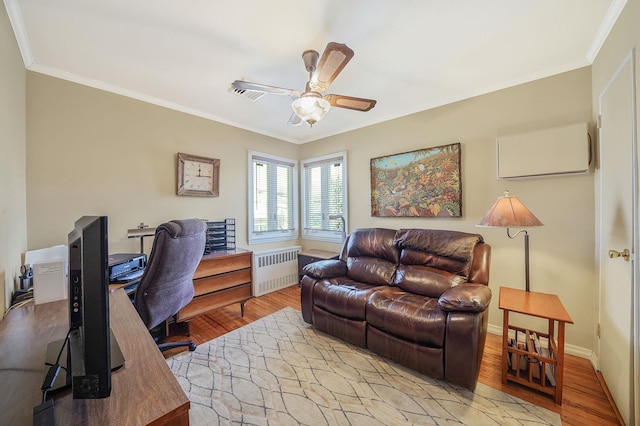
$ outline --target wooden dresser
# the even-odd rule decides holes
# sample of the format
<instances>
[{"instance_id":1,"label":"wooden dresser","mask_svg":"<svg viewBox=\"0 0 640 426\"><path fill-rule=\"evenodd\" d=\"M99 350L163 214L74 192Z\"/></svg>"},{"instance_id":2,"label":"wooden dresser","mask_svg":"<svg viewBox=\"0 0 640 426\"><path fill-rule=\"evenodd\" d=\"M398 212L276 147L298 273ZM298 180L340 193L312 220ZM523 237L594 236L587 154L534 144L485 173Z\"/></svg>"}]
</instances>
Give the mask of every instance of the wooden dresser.
<instances>
[{"instance_id":1,"label":"wooden dresser","mask_svg":"<svg viewBox=\"0 0 640 426\"><path fill-rule=\"evenodd\" d=\"M204 255L194 275L194 298L190 303L178 312L175 319L179 322L188 321L201 314L235 303L240 303L242 316L244 313L244 303L252 297L252 251L238 248L231 250L216 251L210 254Z\"/></svg>"}]
</instances>

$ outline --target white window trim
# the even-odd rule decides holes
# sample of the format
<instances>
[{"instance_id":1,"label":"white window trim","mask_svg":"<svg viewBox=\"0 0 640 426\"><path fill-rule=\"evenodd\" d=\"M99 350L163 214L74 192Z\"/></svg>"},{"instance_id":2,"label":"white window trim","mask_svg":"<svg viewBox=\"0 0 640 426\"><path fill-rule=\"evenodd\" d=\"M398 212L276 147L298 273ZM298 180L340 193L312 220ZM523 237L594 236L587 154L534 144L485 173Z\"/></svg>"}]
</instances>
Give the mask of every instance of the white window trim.
<instances>
[{"instance_id":1,"label":"white window trim","mask_svg":"<svg viewBox=\"0 0 640 426\"><path fill-rule=\"evenodd\" d=\"M341 244L348 233L348 181L347 152L343 151L303 160L302 159L300 170L301 178L302 222L301 226L302 230L302 240L312 240L337 243ZM307 189L306 180L305 165L313 163L322 162L337 158L342 158L343 170L343 210L342 215L344 219L344 223L345 227L344 232L334 231L322 231L306 229L303 225L306 223L307 207L305 204L306 200L306 193Z\"/></svg>"},{"instance_id":2,"label":"white window trim","mask_svg":"<svg viewBox=\"0 0 640 426\"><path fill-rule=\"evenodd\" d=\"M299 237L299 208L298 195L299 191L298 180L298 161L265 153L254 151L249 151L248 160L248 238L248 244L258 244L291 240L297 240ZM276 231L256 232L253 231L254 215L254 189L253 162L254 158L263 158L267 160L272 160L276 162L291 164L293 166L292 175L292 200L293 208L292 215L293 229L289 230Z\"/></svg>"}]
</instances>

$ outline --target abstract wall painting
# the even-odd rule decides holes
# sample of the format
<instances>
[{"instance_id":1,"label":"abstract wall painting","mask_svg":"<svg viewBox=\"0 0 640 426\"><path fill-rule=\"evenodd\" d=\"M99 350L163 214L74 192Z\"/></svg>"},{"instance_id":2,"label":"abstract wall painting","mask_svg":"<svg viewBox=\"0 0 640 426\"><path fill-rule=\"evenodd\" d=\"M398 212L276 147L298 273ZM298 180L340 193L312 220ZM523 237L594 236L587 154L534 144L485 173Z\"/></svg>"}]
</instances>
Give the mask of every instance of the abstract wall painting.
<instances>
[{"instance_id":1,"label":"abstract wall painting","mask_svg":"<svg viewBox=\"0 0 640 426\"><path fill-rule=\"evenodd\" d=\"M461 149L460 143L455 143L371 159L371 215L379 217L462 217Z\"/></svg>"}]
</instances>

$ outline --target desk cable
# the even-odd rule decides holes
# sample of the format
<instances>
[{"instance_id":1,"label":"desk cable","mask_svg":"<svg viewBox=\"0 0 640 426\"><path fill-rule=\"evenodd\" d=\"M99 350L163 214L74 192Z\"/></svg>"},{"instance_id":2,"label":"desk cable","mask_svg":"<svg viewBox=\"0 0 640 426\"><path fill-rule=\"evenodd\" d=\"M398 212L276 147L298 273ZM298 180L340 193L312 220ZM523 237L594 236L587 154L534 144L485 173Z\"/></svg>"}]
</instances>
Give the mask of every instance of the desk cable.
<instances>
[{"instance_id":1,"label":"desk cable","mask_svg":"<svg viewBox=\"0 0 640 426\"><path fill-rule=\"evenodd\" d=\"M41 387L42 393L42 403L33 408L34 422L34 426L55 426L54 404L53 400L47 400L47 393L52 388L61 369L60 360L64 349L68 342L71 329L69 329L62 343L54 364L48 364L50 367L43 382Z\"/></svg>"},{"instance_id":2,"label":"desk cable","mask_svg":"<svg viewBox=\"0 0 640 426\"><path fill-rule=\"evenodd\" d=\"M11 305L5 310L4 315L5 317L11 310L19 308L28 304L30 304L34 302L33 297L29 297L27 298L22 300ZM29 290L26 294L31 293L32 295L32 290Z\"/></svg>"}]
</instances>

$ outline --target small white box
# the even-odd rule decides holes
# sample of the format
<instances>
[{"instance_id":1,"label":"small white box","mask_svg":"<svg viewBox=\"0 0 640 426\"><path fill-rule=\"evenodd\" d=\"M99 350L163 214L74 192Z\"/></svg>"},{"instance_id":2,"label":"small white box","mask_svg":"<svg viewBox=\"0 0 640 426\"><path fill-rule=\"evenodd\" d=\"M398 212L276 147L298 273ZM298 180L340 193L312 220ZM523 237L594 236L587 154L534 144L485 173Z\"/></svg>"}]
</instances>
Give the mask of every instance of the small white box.
<instances>
[{"instance_id":1,"label":"small white box","mask_svg":"<svg viewBox=\"0 0 640 426\"><path fill-rule=\"evenodd\" d=\"M33 264L33 283L34 303L38 304L61 300L68 298L68 285L66 280L65 263L63 259L49 261L37 262Z\"/></svg>"}]
</instances>

